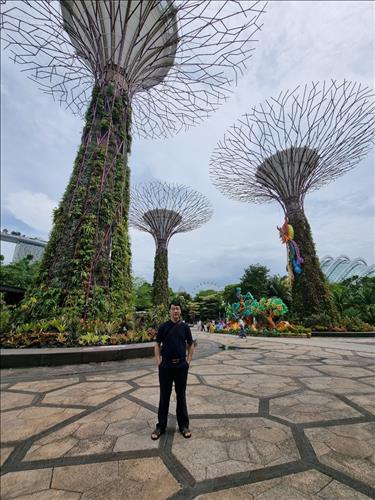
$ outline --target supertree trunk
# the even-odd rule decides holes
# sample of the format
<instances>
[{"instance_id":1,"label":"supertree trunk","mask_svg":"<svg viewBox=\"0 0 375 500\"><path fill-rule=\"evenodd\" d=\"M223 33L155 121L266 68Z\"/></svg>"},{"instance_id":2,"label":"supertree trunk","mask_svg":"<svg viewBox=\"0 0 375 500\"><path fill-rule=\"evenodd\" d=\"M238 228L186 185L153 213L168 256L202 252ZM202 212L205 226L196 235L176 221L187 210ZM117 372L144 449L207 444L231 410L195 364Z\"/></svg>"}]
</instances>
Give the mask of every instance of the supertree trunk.
<instances>
[{"instance_id":1,"label":"supertree trunk","mask_svg":"<svg viewBox=\"0 0 375 500\"><path fill-rule=\"evenodd\" d=\"M158 242L156 246L156 250L154 263L153 289L152 294L153 304L156 306L161 305L168 306L169 297L168 284L168 250L167 245L162 243Z\"/></svg>"},{"instance_id":2,"label":"supertree trunk","mask_svg":"<svg viewBox=\"0 0 375 500\"><path fill-rule=\"evenodd\" d=\"M286 213L289 223L294 227L294 238L300 250L300 252L304 260L301 274L294 273L294 279L292 283L292 304L291 313L299 320L303 320L307 317L313 315L324 315L334 321L337 315L333 301L330 294L325 276L320 267L319 260L317 256L310 226L303 209L300 205L294 202L290 202L286 204Z\"/></svg>"},{"instance_id":3,"label":"supertree trunk","mask_svg":"<svg viewBox=\"0 0 375 500\"><path fill-rule=\"evenodd\" d=\"M120 313L128 301L131 291L131 256L128 232L129 184L129 168L127 164L127 154L130 149L130 128L131 110L126 94L111 83L104 83L94 87L91 103L86 115L86 124L83 132L81 145L76 158L72 175L60 205L54 214L54 224L41 266L40 274L35 288L31 293L37 300L32 309L32 319L51 317L55 315L67 313L86 319L102 316L109 319Z\"/></svg>"}]
</instances>

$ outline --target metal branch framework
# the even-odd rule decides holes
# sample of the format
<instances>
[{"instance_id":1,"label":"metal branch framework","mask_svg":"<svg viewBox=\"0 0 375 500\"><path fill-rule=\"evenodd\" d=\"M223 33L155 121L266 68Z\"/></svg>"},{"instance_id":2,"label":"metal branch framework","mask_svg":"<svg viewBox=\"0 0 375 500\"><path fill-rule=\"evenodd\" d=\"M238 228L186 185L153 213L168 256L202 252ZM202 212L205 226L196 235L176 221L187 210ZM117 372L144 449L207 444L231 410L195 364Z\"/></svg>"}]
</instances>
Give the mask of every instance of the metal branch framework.
<instances>
[{"instance_id":1,"label":"metal branch framework","mask_svg":"<svg viewBox=\"0 0 375 500\"><path fill-rule=\"evenodd\" d=\"M293 312L300 321L310 315L319 324L334 320L337 316L325 279L320 267L309 225L303 207L305 195L310 191L317 189L351 169L365 157L375 141L375 109L374 94L371 89L354 82L333 80L329 82L315 83L281 93L243 116L225 135L214 151L210 161L210 176L214 184L227 196L245 202L267 202L275 200L282 206L286 217L283 227L279 229L283 243L287 243L288 255L288 269L292 282Z\"/></svg>"},{"instance_id":2,"label":"metal branch framework","mask_svg":"<svg viewBox=\"0 0 375 500\"><path fill-rule=\"evenodd\" d=\"M266 2L243 0L224 0L212 2L205 0L128 0L94 1L70 0L5 0L1 17L2 38L5 47L11 51L12 59L45 91L77 113L83 112L90 99L92 87L105 81L114 81L127 92L133 111L133 129L140 137L165 137L199 123L217 109L230 93L230 88L244 70L246 62L252 55Z\"/></svg>"},{"instance_id":3,"label":"metal branch framework","mask_svg":"<svg viewBox=\"0 0 375 500\"><path fill-rule=\"evenodd\" d=\"M228 130L223 139L216 147L210 161L210 174L212 181L226 196L246 202L265 202L274 200L280 202L285 211L288 200L294 200L302 208L304 198L307 192L314 190L333 180L352 168L364 158L374 143L375 131L375 114L374 95L371 89L354 82L333 80L329 82L315 83L283 92L246 114L232 127Z\"/></svg>"},{"instance_id":4,"label":"metal branch framework","mask_svg":"<svg viewBox=\"0 0 375 500\"><path fill-rule=\"evenodd\" d=\"M12 52L13 59L44 90L76 112L85 111L90 95L81 142L70 180L59 207L54 213L54 223L35 287L30 293L28 320L65 315L84 319L121 317L131 300L131 252L128 234L128 220L130 173L127 160L131 147L132 130L142 137L164 137L199 123L224 101L252 53L265 3L256 1L230 0L215 2L204 0L48 0L6 0L2 5L1 24L4 47ZM188 230L186 219L182 217L183 222L174 225L174 230ZM148 214L150 220L162 215L157 212ZM166 266L166 257L160 253L162 266ZM169 213L162 216L171 222Z\"/></svg>"},{"instance_id":5,"label":"metal branch framework","mask_svg":"<svg viewBox=\"0 0 375 500\"><path fill-rule=\"evenodd\" d=\"M131 194L131 202L129 214L129 224L133 227L142 231L150 233L154 238L156 242L160 242L167 246L170 239L174 234L190 231L195 229L207 222L212 216L213 212L212 207L208 199L202 194L188 187L182 185L170 184L163 182L152 182L141 184L133 188Z\"/></svg>"},{"instance_id":6,"label":"metal branch framework","mask_svg":"<svg viewBox=\"0 0 375 500\"><path fill-rule=\"evenodd\" d=\"M209 200L202 194L186 186L158 182L144 183L132 189L129 216L129 224L135 228L151 234L155 240L156 248L154 267L153 292L153 301L155 305L167 305L168 301L168 244L172 236L178 233L190 231L199 227L210 219L213 213Z\"/></svg>"}]
</instances>

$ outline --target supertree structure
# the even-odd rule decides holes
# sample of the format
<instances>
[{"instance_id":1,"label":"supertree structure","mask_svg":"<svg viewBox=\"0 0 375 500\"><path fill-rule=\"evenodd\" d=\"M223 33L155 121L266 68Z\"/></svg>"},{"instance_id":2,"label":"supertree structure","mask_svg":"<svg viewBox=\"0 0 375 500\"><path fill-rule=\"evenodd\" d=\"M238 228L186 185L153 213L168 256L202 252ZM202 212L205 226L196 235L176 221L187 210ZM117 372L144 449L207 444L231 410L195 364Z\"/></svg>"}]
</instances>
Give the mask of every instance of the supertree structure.
<instances>
[{"instance_id":1,"label":"supertree structure","mask_svg":"<svg viewBox=\"0 0 375 500\"><path fill-rule=\"evenodd\" d=\"M297 318L302 318L307 315L326 314L331 318L335 318L335 311L316 252L309 224L304 212L304 200L307 193L317 189L340 176L360 162L371 148L375 134L375 111L373 91L358 83L346 81L341 82L333 81L315 83L284 92L253 109L230 128L214 150L210 162L210 175L213 183L226 195L236 200L259 203L277 201L283 209L285 217L284 225L279 230L283 242L287 244L289 260L289 268L292 285L292 309Z\"/></svg>"},{"instance_id":2,"label":"supertree structure","mask_svg":"<svg viewBox=\"0 0 375 500\"><path fill-rule=\"evenodd\" d=\"M178 233L190 231L199 227L210 219L213 213L209 200L202 194L188 187L160 182L151 182L138 185L131 190L131 204L129 214L129 221L131 226L139 230L147 232L153 236L156 247L154 263L153 292L153 304L158 305L167 305L168 301L168 245L172 236Z\"/></svg>"},{"instance_id":3,"label":"supertree structure","mask_svg":"<svg viewBox=\"0 0 375 500\"><path fill-rule=\"evenodd\" d=\"M1 25L4 48L11 51L13 60L46 92L75 112L86 112L81 143L70 180L59 206L54 214L54 223L37 282L31 293L32 301L24 303L24 311L29 310L31 318L50 317L64 313L85 319L101 316L111 317L127 303L131 290L131 255L128 234L129 185L128 155L131 143L131 131L142 137L164 137L199 123L213 112L229 95L231 86L245 69L245 63L252 53L265 3L235 0L215 2L196 0L84 0L5 0L2 4Z\"/></svg>"}]
</instances>

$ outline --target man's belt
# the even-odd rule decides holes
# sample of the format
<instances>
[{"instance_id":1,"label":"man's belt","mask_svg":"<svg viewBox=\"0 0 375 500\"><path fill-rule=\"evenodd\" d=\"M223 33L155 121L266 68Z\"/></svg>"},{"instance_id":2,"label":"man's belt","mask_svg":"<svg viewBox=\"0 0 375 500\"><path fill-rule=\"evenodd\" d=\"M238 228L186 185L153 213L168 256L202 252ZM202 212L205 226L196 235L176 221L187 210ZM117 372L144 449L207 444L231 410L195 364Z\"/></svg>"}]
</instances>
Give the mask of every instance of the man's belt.
<instances>
[{"instance_id":1,"label":"man's belt","mask_svg":"<svg viewBox=\"0 0 375 500\"><path fill-rule=\"evenodd\" d=\"M180 358L176 358L166 359L164 360L173 364L177 364L182 361L186 359L186 355L185 357Z\"/></svg>"}]
</instances>

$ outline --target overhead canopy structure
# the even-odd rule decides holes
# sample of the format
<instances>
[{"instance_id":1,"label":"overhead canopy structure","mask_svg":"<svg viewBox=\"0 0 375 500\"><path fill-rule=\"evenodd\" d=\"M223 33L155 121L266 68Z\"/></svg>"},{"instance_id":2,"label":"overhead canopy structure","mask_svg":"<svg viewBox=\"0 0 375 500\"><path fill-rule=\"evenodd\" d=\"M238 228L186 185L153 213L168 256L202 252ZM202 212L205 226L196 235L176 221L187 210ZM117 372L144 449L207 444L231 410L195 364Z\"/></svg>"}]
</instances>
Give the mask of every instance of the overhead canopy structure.
<instances>
[{"instance_id":1,"label":"overhead canopy structure","mask_svg":"<svg viewBox=\"0 0 375 500\"><path fill-rule=\"evenodd\" d=\"M149 89L163 81L174 61L178 40L178 34L176 10L172 0L139 2L139 0L113 0L109 2L105 0L93 1L60 0L65 30L69 35L77 54L91 70L94 74L110 81L115 80L126 89L136 92Z\"/></svg>"},{"instance_id":2,"label":"overhead canopy structure","mask_svg":"<svg viewBox=\"0 0 375 500\"><path fill-rule=\"evenodd\" d=\"M278 151L269 157L257 167L255 174L256 181L272 193L284 200L293 199L300 199L301 193L304 189L306 181L312 176L318 165L319 157L317 151L304 147L291 147L281 151Z\"/></svg>"}]
</instances>

